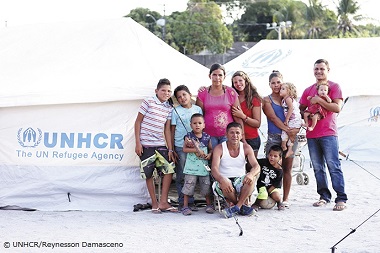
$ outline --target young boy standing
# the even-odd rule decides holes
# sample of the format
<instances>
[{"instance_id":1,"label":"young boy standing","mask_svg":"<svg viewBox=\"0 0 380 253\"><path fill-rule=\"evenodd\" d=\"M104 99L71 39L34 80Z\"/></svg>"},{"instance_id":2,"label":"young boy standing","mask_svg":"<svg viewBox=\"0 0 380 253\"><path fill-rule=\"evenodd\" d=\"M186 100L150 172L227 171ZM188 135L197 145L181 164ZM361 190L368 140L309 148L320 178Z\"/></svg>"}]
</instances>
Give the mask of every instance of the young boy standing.
<instances>
[{"instance_id":1,"label":"young boy standing","mask_svg":"<svg viewBox=\"0 0 380 253\"><path fill-rule=\"evenodd\" d=\"M136 143L135 152L140 157L141 161L140 167L141 177L146 180L148 190L152 203L152 213L160 213L163 211L177 212L178 210L170 205L167 200L170 185L174 171L174 160L170 130L170 124L172 108L168 101L171 95L171 88L170 81L164 78L159 80L155 92L155 96L144 99L139 109L135 124L135 139ZM161 198L158 203L156 196L153 178L153 173L156 168L159 176L163 176Z\"/></svg>"},{"instance_id":2,"label":"young boy standing","mask_svg":"<svg viewBox=\"0 0 380 253\"><path fill-rule=\"evenodd\" d=\"M278 210L284 210L285 208L282 202L280 191L282 184L283 173L282 168L280 162L282 157L283 151L281 146L277 145L274 145L270 147L267 157L268 158L258 159L258 162L261 167L260 177L257 182L257 188L259 193L255 202L252 207L256 210L258 209L258 206L265 208L262 204L263 201L268 199L268 197L272 198L277 204Z\"/></svg>"},{"instance_id":3,"label":"young boy standing","mask_svg":"<svg viewBox=\"0 0 380 253\"><path fill-rule=\"evenodd\" d=\"M191 125L192 131L187 134L183 146L183 152L187 153L186 161L184 169L184 185L182 191L184 195L183 207L181 211L183 215L190 215L192 212L188 205L189 199L194 193L196 182L199 181L201 194L206 197L206 213L214 213L214 209L211 203L211 185L209 173L206 168L211 157L211 151L212 147L211 142L211 136L204 132L203 130L205 126L204 119L202 114L197 113L192 115L191 120ZM194 142L194 147L190 148L187 146L187 142Z\"/></svg>"},{"instance_id":4,"label":"young boy standing","mask_svg":"<svg viewBox=\"0 0 380 253\"><path fill-rule=\"evenodd\" d=\"M174 146L174 154L176 157L176 166L175 170L176 176L176 186L178 194L178 198L179 208L181 210L183 206L183 195L182 190L184 183L184 177L183 172L186 160L187 153L183 152L184 137L187 133L191 131L191 125L190 121L193 114L198 113L202 114L202 110L198 105L192 104L190 91L187 86L183 85L177 86L174 91L174 94L179 104L172 113L171 124L171 129L172 139ZM194 198L192 197L188 200L192 210L196 210L194 203Z\"/></svg>"}]
</instances>

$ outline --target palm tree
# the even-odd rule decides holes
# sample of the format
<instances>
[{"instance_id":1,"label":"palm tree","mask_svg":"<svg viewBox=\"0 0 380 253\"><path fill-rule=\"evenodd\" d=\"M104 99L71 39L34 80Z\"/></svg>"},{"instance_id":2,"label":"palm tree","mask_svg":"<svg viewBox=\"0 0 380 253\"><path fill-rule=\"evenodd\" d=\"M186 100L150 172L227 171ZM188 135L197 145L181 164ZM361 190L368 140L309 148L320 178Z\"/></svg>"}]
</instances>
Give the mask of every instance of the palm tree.
<instances>
[{"instance_id":1,"label":"palm tree","mask_svg":"<svg viewBox=\"0 0 380 253\"><path fill-rule=\"evenodd\" d=\"M360 8L357 1L353 0L340 0L338 7L337 5L338 19L338 25L337 30L338 36L339 38L341 34L344 37L355 34L358 36L361 35L359 31L353 23L353 21L359 21L365 18L361 15L357 15L357 11L358 12Z\"/></svg>"},{"instance_id":2,"label":"palm tree","mask_svg":"<svg viewBox=\"0 0 380 253\"><path fill-rule=\"evenodd\" d=\"M320 34L323 29L324 26L323 21L323 7L320 1L318 0L309 0L309 4L306 9L305 17L306 21L305 27L307 27L307 31L306 38L311 39L318 39Z\"/></svg>"}]
</instances>

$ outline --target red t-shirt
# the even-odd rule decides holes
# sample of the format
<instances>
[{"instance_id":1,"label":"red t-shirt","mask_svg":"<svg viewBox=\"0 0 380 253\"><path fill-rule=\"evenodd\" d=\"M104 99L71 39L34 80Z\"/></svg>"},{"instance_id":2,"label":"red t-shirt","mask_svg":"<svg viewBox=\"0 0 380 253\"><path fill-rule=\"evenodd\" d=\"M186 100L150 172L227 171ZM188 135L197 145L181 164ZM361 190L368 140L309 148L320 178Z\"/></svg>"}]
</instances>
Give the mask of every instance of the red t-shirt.
<instances>
[{"instance_id":1,"label":"red t-shirt","mask_svg":"<svg viewBox=\"0 0 380 253\"><path fill-rule=\"evenodd\" d=\"M258 137L258 128L253 127L244 122L244 120L243 118L244 125L245 139L253 139ZM245 100L239 105L246 116L251 118L253 117L252 112L252 110L248 109L248 107L246 102ZM252 101L253 106L256 107L261 107L261 103L259 99L255 97L254 97Z\"/></svg>"}]
</instances>

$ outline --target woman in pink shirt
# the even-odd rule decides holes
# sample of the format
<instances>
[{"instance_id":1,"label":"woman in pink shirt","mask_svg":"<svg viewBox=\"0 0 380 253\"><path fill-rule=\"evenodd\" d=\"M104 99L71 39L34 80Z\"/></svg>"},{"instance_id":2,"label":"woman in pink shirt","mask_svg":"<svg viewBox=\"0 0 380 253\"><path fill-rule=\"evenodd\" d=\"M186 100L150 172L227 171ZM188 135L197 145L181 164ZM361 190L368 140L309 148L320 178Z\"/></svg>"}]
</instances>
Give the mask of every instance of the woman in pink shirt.
<instances>
[{"instance_id":1,"label":"woman in pink shirt","mask_svg":"<svg viewBox=\"0 0 380 253\"><path fill-rule=\"evenodd\" d=\"M239 103L238 96L236 92L233 88L222 85L225 78L225 68L220 64L216 63L211 66L209 76L212 82L211 86L198 92L196 104L202 108L206 126L204 131L211 136L212 148L226 140L226 127L230 122L235 121L239 123L243 126L243 122L241 118L233 117L232 112L232 106L238 107ZM243 131L243 140L245 143L244 133Z\"/></svg>"}]
</instances>

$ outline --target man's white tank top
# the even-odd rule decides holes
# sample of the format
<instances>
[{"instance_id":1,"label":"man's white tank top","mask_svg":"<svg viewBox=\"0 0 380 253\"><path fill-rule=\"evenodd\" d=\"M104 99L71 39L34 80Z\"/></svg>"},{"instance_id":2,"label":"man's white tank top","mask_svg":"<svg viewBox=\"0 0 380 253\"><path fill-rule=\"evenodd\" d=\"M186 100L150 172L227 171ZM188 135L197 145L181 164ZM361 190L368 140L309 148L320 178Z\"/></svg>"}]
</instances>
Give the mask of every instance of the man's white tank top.
<instances>
[{"instance_id":1,"label":"man's white tank top","mask_svg":"<svg viewBox=\"0 0 380 253\"><path fill-rule=\"evenodd\" d=\"M223 142L222 145L223 153L220 161L220 165L219 170L222 176L229 178L241 177L241 176L245 175L245 166L246 162L244 152L243 143L240 143L239 154L236 158L232 157L231 156L227 147L227 146L226 142Z\"/></svg>"}]
</instances>

